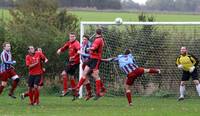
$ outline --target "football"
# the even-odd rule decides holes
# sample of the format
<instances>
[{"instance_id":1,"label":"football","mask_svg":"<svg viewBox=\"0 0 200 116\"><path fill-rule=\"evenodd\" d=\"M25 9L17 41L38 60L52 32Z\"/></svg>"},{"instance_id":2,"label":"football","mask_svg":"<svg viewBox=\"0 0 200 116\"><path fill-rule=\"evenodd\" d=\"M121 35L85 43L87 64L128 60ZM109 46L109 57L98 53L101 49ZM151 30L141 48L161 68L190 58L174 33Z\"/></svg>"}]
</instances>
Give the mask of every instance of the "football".
<instances>
[{"instance_id":1,"label":"football","mask_svg":"<svg viewBox=\"0 0 200 116\"><path fill-rule=\"evenodd\" d=\"M115 23L118 24L122 24L123 21L122 18L119 17L115 19Z\"/></svg>"}]
</instances>

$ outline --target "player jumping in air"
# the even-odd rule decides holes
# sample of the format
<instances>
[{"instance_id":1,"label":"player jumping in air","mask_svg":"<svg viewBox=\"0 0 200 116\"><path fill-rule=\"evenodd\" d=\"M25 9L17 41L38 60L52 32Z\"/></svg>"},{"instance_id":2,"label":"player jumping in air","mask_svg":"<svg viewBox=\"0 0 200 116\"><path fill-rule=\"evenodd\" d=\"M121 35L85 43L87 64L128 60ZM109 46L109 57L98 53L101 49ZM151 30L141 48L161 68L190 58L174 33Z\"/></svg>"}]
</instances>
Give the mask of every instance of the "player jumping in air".
<instances>
[{"instance_id":1,"label":"player jumping in air","mask_svg":"<svg viewBox=\"0 0 200 116\"><path fill-rule=\"evenodd\" d=\"M193 81L196 86L196 90L197 90L199 97L200 95L200 85L198 77L197 68L196 68L199 62L197 58L195 56L188 54L187 49L186 47L181 47L180 54L180 55L176 60L176 65L179 69L183 70L182 79L181 78L180 89L180 98L179 96L178 101L183 100L184 100L185 88L185 82L189 80L190 77L192 77Z\"/></svg>"},{"instance_id":2,"label":"player jumping in air","mask_svg":"<svg viewBox=\"0 0 200 116\"><path fill-rule=\"evenodd\" d=\"M88 48L91 47L91 43L89 39L89 36L85 35L83 37L82 47L81 45L81 50L77 52L81 55L81 59L83 63L82 65L82 69L84 70L90 58L90 56ZM92 74L92 71L91 71L86 75L86 79L84 83L84 84L86 87L86 93L87 91L85 98L86 101L93 97L91 90L90 81L89 82L89 77L92 77L93 78L91 74ZM105 93L106 91L105 87L104 86L102 82L101 85L101 92Z\"/></svg>"},{"instance_id":3,"label":"player jumping in air","mask_svg":"<svg viewBox=\"0 0 200 116\"><path fill-rule=\"evenodd\" d=\"M135 79L136 79L140 76L145 73L160 73L160 69L151 68L147 69L142 67L138 67L138 65L137 65L135 60L132 54L131 55L131 50L127 49L124 54L120 55L119 54L116 58L112 58L104 59L104 61L111 61L118 62L120 68L123 72L127 74L126 80L125 91L126 89L126 94L128 102L128 103L131 107L132 104L131 91L131 85L133 85Z\"/></svg>"},{"instance_id":4,"label":"player jumping in air","mask_svg":"<svg viewBox=\"0 0 200 116\"><path fill-rule=\"evenodd\" d=\"M80 44L77 39L76 41L76 37L75 33L70 33L69 36L69 41L66 42L63 47L62 47L57 50L57 54L59 55L66 50L69 49L69 61L65 69L62 73L61 76L62 74L63 82L63 91L61 95L61 97L66 95L68 92L68 88L67 84L68 76L69 76L71 84L71 88L75 88L76 86L75 77L75 73L77 69L78 71L80 60L79 54L77 53L80 49ZM71 100L74 101L78 96L78 92L75 92L74 94L74 98Z\"/></svg>"},{"instance_id":5,"label":"player jumping in air","mask_svg":"<svg viewBox=\"0 0 200 116\"><path fill-rule=\"evenodd\" d=\"M89 36L85 35L83 35L83 42L82 42L80 51L77 52L81 55L82 65L82 70L84 70L88 61L89 61L90 57L89 56L89 52L88 48L91 47L91 42L89 40ZM86 87L86 93L87 91L85 98L86 101L90 99L92 96L91 87L90 82L88 78L86 78L86 82L85 80L84 84ZM88 74L87 76L89 76Z\"/></svg>"},{"instance_id":6,"label":"player jumping in air","mask_svg":"<svg viewBox=\"0 0 200 116\"><path fill-rule=\"evenodd\" d=\"M0 95L7 84L8 79L12 79L12 88L10 90L9 94L8 94L10 97L15 99L16 97L14 95L14 91L16 88L19 82L19 77L16 73L14 68L13 65L14 64L17 62L12 60L11 48L11 44L9 42L5 42L4 44L3 42L3 50L1 54L1 71L2 69L1 74L1 76L0 81L1 79L0 91Z\"/></svg>"},{"instance_id":7,"label":"player jumping in air","mask_svg":"<svg viewBox=\"0 0 200 116\"><path fill-rule=\"evenodd\" d=\"M87 75L91 72L92 72L91 76L95 79L96 87L96 95L94 99L95 100L96 100L101 97L104 96L105 93L105 89L102 93L103 82L102 84L99 74L99 68L101 61L103 51L104 41L102 35L102 31L101 29L97 29L96 32L96 36L94 42L93 42L91 47L87 49L90 51L89 56L90 54L90 58L88 62L84 64L86 65L85 67L81 78L75 89L77 91L79 90L82 85L83 85L87 78Z\"/></svg>"}]
</instances>

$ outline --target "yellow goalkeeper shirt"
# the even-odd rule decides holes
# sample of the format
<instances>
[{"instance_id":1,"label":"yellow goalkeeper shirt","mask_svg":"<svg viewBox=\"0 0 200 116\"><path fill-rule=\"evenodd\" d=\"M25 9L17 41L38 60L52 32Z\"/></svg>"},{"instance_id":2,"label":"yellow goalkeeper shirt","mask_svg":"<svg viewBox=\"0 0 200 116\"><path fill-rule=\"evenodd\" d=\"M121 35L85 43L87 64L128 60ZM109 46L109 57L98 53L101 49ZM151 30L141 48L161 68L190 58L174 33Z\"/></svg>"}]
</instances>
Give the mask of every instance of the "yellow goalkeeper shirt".
<instances>
[{"instance_id":1,"label":"yellow goalkeeper shirt","mask_svg":"<svg viewBox=\"0 0 200 116\"><path fill-rule=\"evenodd\" d=\"M186 54L185 56L181 55L176 59L176 65L183 65L183 70L185 71L189 71L190 68L195 65L197 61L196 62L195 58L191 55Z\"/></svg>"}]
</instances>

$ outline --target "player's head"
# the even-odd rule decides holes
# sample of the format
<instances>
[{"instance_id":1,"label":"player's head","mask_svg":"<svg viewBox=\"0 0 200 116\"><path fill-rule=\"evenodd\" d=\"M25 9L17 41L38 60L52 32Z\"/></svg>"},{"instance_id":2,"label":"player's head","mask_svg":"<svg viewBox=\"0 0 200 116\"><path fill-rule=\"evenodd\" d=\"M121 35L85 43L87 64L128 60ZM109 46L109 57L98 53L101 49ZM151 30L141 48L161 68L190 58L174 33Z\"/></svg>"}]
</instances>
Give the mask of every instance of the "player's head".
<instances>
[{"instance_id":1,"label":"player's head","mask_svg":"<svg viewBox=\"0 0 200 116\"><path fill-rule=\"evenodd\" d=\"M38 46L37 51L42 52L42 48L39 48Z\"/></svg>"},{"instance_id":2,"label":"player's head","mask_svg":"<svg viewBox=\"0 0 200 116\"><path fill-rule=\"evenodd\" d=\"M187 48L183 46L184 47L181 47L180 51L181 55L185 55L187 52Z\"/></svg>"},{"instance_id":3,"label":"player's head","mask_svg":"<svg viewBox=\"0 0 200 116\"><path fill-rule=\"evenodd\" d=\"M3 49L7 51L10 51L11 49L11 44L8 42L4 42L3 45Z\"/></svg>"},{"instance_id":4,"label":"player's head","mask_svg":"<svg viewBox=\"0 0 200 116\"><path fill-rule=\"evenodd\" d=\"M87 35L83 35L83 44L87 44L89 40L89 36Z\"/></svg>"},{"instance_id":5,"label":"player's head","mask_svg":"<svg viewBox=\"0 0 200 116\"><path fill-rule=\"evenodd\" d=\"M129 49L125 49L125 50L124 54L127 55L131 53L131 50Z\"/></svg>"},{"instance_id":6,"label":"player's head","mask_svg":"<svg viewBox=\"0 0 200 116\"><path fill-rule=\"evenodd\" d=\"M29 47L28 45L28 53L30 54L34 54L35 53L35 49L34 46L30 45Z\"/></svg>"},{"instance_id":7,"label":"player's head","mask_svg":"<svg viewBox=\"0 0 200 116\"><path fill-rule=\"evenodd\" d=\"M71 42L75 40L76 38L76 36L74 32L71 32L69 35L69 39Z\"/></svg>"},{"instance_id":8,"label":"player's head","mask_svg":"<svg viewBox=\"0 0 200 116\"><path fill-rule=\"evenodd\" d=\"M102 30L98 28L97 30L96 28L96 35L97 37L102 36Z\"/></svg>"}]
</instances>

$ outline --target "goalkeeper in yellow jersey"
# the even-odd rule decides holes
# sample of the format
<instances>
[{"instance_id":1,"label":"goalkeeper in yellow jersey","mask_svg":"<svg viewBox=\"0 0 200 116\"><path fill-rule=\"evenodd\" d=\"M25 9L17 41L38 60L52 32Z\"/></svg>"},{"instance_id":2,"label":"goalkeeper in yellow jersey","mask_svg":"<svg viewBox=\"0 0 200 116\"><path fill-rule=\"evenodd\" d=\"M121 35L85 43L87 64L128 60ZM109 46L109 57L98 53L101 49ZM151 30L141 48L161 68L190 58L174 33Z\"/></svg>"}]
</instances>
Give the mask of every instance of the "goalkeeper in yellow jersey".
<instances>
[{"instance_id":1,"label":"goalkeeper in yellow jersey","mask_svg":"<svg viewBox=\"0 0 200 116\"><path fill-rule=\"evenodd\" d=\"M182 79L181 78L180 89L180 98L179 96L178 101L183 100L184 100L185 88L185 82L189 80L190 77L192 77L194 84L195 82L197 92L198 92L199 97L200 95L200 86L198 78L197 66L199 62L197 58L195 56L188 54L187 48L185 47L181 47L180 54L180 55L176 60L176 64L179 69L183 70Z\"/></svg>"}]
</instances>

